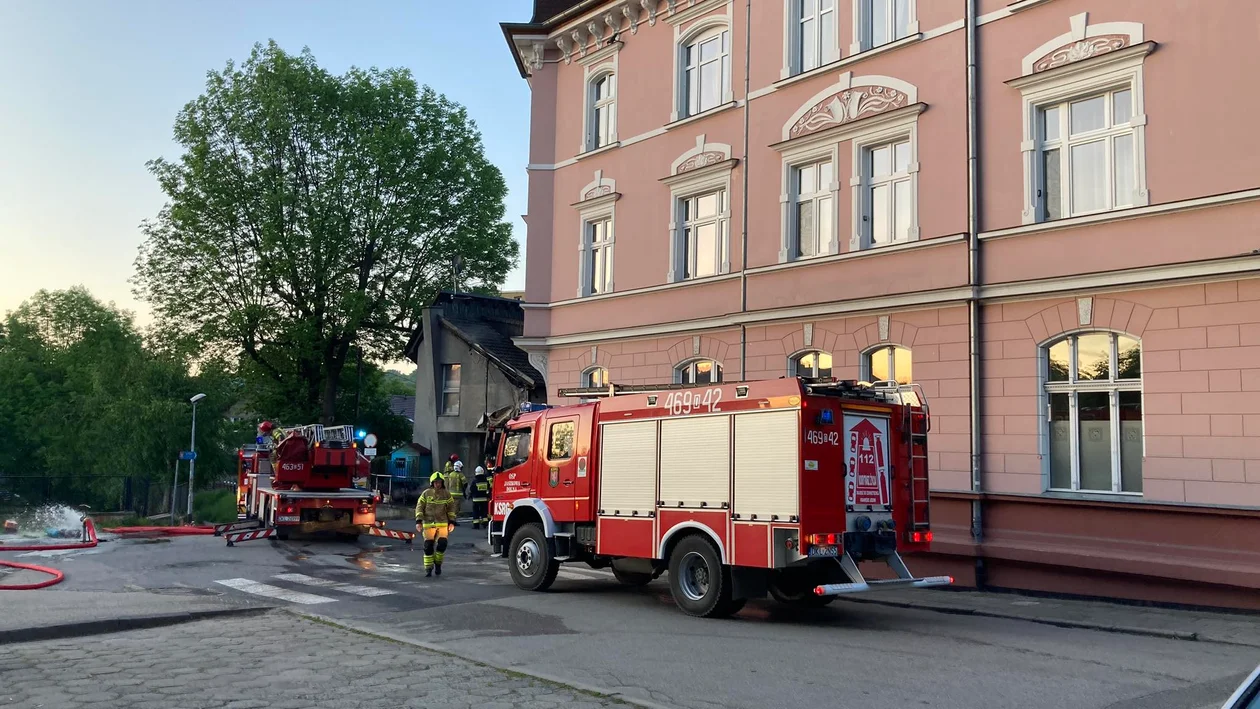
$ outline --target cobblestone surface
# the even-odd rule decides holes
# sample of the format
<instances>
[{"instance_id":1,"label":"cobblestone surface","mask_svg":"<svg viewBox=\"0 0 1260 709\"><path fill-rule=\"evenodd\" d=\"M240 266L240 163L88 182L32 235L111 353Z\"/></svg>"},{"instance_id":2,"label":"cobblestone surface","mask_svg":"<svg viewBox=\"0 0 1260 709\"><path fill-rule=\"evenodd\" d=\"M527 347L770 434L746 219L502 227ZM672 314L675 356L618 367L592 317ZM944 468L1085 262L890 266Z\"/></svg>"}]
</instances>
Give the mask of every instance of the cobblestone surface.
<instances>
[{"instance_id":1,"label":"cobblestone surface","mask_svg":"<svg viewBox=\"0 0 1260 709\"><path fill-rule=\"evenodd\" d=\"M30 709L303 709L368 707L378 709L515 707L519 709L585 709L626 704L483 667L460 659L278 613L261 616L215 620L73 640L13 644L0 648L0 705Z\"/></svg>"}]
</instances>

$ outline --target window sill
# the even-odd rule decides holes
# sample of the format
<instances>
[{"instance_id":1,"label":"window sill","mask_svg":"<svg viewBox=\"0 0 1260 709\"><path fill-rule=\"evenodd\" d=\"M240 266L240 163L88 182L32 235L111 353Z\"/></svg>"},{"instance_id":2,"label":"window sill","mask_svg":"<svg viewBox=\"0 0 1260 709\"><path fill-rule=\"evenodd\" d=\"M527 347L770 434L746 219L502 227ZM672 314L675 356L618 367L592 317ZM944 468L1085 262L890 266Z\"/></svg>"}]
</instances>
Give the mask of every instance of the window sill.
<instances>
[{"instance_id":1,"label":"window sill","mask_svg":"<svg viewBox=\"0 0 1260 709\"><path fill-rule=\"evenodd\" d=\"M669 131L690 123L712 116L737 107L740 101L731 101L698 114L679 119L665 125L664 130Z\"/></svg>"},{"instance_id":2,"label":"window sill","mask_svg":"<svg viewBox=\"0 0 1260 709\"><path fill-rule=\"evenodd\" d=\"M1080 491L1053 489L1049 489L1040 497L1069 500L1084 501L1109 502L1139 501L1143 499L1143 494L1139 492Z\"/></svg>"},{"instance_id":3,"label":"window sill","mask_svg":"<svg viewBox=\"0 0 1260 709\"><path fill-rule=\"evenodd\" d=\"M615 141L608 144L579 154L574 157L574 161L580 161L587 158L613 150L621 146L621 141Z\"/></svg>"},{"instance_id":4,"label":"window sill","mask_svg":"<svg viewBox=\"0 0 1260 709\"><path fill-rule=\"evenodd\" d=\"M678 281L663 284L604 294L594 295L557 301L547 304L548 309L563 306L596 302L623 297L685 288L691 286L700 286L738 278L740 274L736 272L701 278Z\"/></svg>"},{"instance_id":5,"label":"window sill","mask_svg":"<svg viewBox=\"0 0 1260 709\"><path fill-rule=\"evenodd\" d=\"M779 80L770 84L773 88L777 89L829 73L843 67L857 63L869 58L886 53L921 41L924 37L923 33L914 33L898 40L859 52L806 71Z\"/></svg>"}]
</instances>

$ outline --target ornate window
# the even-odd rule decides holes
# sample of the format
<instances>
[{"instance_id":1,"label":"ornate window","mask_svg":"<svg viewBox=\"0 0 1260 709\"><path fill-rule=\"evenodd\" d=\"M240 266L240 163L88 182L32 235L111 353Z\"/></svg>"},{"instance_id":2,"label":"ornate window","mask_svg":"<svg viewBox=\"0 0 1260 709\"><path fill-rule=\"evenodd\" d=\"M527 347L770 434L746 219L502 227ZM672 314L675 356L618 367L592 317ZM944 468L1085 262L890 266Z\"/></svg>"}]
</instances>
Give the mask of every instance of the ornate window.
<instances>
[{"instance_id":1,"label":"ornate window","mask_svg":"<svg viewBox=\"0 0 1260 709\"><path fill-rule=\"evenodd\" d=\"M853 0L854 16L854 42L851 48L851 54L857 53L879 47L913 35L919 32L917 17L917 0Z\"/></svg>"},{"instance_id":2,"label":"ornate window","mask_svg":"<svg viewBox=\"0 0 1260 709\"><path fill-rule=\"evenodd\" d=\"M787 32L785 43L785 62L782 74L783 78L809 71L839 59L837 0L785 0L785 25Z\"/></svg>"},{"instance_id":3,"label":"ornate window","mask_svg":"<svg viewBox=\"0 0 1260 709\"><path fill-rule=\"evenodd\" d=\"M696 384L718 383L722 381L722 368L720 364L712 360L704 359L694 359L679 365L675 370L675 383Z\"/></svg>"},{"instance_id":4,"label":"ornate window","mask_svg":"<svg viewBox=\"0 0 1260 709\"><path fill-rule=\"evenodd\" d=\"M792 207L789 212L791 238L789 246L792 257L807 258L829 253L834 239L833 200L833 161L829 158L795 166L791 170L791 195Z\"/></svg>"},{"instance_id":5,"label":"ornate window","mask_svg":"<svg viewBox=\"0 0 1260 709\"><path fill-rule=\"evenodd\" d=\"M1085 13L1072 18L1072 30L1043 44L1023 59L1023 76L1008 83L1022 91L1024 106L1024 142L1025 202L1022 217L1025 224L1093 214L1149 204L1149 195L1146 187L1144 133L1146 122L1142 83L1143 62L1152 45L1142 42L1142 25L1122 22L1087 26Z\"/></svg>"},{"instance_id":6,"label":"ornate window","mask_svg":"<svg viewBox=\"0 0 1260 709\"><path fill-rule=\"evenodd\" d=\"M720 189L679 199L680 223L679 243L682 249L683 279L690 279L716 275L724 271L723 266L728 260L729 216L728 192L724 189Z\"/></svg>"},{"instance_id":7,"label":"ornate window","mask_svg":"<svg viewBox=\"0 0 1260 709\"><path fill-rule=\"evenodd\" d=\"M910 349L895 345L886 345L865 353L862 359L861 378L865 381L875 382L880 381L895 381L900 384L908 384L912 382L912 358Z\"/></svg>"},{"instance_id":8,"label":"ornate window","mask_svg":"<svg viewBox=\"0 0 1260 709\"><path fill-rule=\"evenodd\" d=\"M879 246L910 239L914 208L912 176L909 170L911 163L911 142L907 137L865 149L863 165L867 234L871 246Z\"/></svg>"},{"instance_id":9,"label":"ornate window","mask_svg":"<svg viewBox=\"0 0 1260 709\"><path fill-rule=\"evenodd\" d=\"M586 257L588 260L585 270L587 281L585 285L587 294L592 295L603 294L612 292L613 276L613 222L611 216L586 223L584 228L587 245Z\"/></svg>"},{"instance_id":10,"label":"ornate window","mask_svg":"<svg viewBox=\"0 0 1260 709\"><path fill-rule=\"evenodd\" d=\"M617 141L616 126L616 73L606 72L597 75L588 82L587 111L587 127L586 150L594 150L611 144Z\"/></svg>"},{"instance_id":11,"label":"ornate window","mask_svg":"<svg viewBox=\"0 0 1260 709\"><path fill-rule=\"evenodd\" d=\"M610 381L608 370L601 367L593 367L582 373L582 386L586 388L592 388L607 387Z\"/></svg>"},{"instance_id":12,"label":"ornate window","mask_svg":"<svg viewBox=\"0 0 1260 709\"><path fill-rule=\"evenodd\" d=\"M826 378L831 377L832 369L832 357L830 353L819 351L808 351L797 355L790 360L790 369L793 376L820 378Z\"/></svg>"},{"instance_id":13,"label":"ornate window","mask_svg":"<svg viewBox=\"0 0 1260 709\"><path fill-rule=\"evenodd\" d=\"M721 25L702 30L698 33L684 38L679 44L678 68L679 85L677 106L672 119L678 120L709 111L732 101L730 34L728 26L723 21Z\"/></svg>"},{"instance_id":14,"label":"ornate window","mask_svg":"<svg viewBox=\"0 0 1260 709\"><path fill-rule=\"evenodd\" d=\"M615 229L615 205L620 195L615 190L615 181L604 177L601 170L595 172L595 180L583 187L577 207L581 226L578 242L579 266L577 296L581 297L604 294L613 292Z\"/></svg>"},{"instance_id":15,"label":"ornate window","mask_svg":"<svg viewBox=\"0 0 1260 709\"><path fill-rule=\"evenodd\" d=\"M1110 332L1088 332L1069 335L1042 348L1045 407L1048 486L1051 490L1093 492L1140 493L1142 489L1143 427L1142 414L1141 343L1136 338Z\"/></svg>"}]
</instances>

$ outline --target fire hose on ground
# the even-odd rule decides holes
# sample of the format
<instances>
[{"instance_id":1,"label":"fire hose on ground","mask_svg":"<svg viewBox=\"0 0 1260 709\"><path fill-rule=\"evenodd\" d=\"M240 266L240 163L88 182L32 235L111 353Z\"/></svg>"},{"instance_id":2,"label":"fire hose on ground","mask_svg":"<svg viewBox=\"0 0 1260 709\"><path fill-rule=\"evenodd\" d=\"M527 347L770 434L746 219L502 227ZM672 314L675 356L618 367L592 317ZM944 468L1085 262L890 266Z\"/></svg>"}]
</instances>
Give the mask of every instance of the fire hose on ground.
<instances>
[{"instance_id":1,"label":"fire hose on ground","mask_svg":"<svg viewBox=\"0 0 1260 709\"><path fill-rule=\"evenodd\" d=\"M119 527L108 530L110 533L121 536L177 536L210 535L214 533L214 526L199 526L187 525L185 526L143 526Z\"/></svg>"},{"instance_id":2,"label":"fire hose on ground","mask_svg":"<svg viewBox=\"0 0 1260 709\"><path fill-rule=\"evenodd\" d=\"M93 521L86 516L82 518L83 527L82 542L68 543L22 545L0 545L0 551L51 551L81 549L91 548L97 546L99 542ZM40 582L24 584L0 585L0 590L34 590L48 587L61 582L64 578L64 573L58 570L41 566L0 560L0 566L22 570L32 571L49 575L51 578Z\"/></svg>"}]
</instances>

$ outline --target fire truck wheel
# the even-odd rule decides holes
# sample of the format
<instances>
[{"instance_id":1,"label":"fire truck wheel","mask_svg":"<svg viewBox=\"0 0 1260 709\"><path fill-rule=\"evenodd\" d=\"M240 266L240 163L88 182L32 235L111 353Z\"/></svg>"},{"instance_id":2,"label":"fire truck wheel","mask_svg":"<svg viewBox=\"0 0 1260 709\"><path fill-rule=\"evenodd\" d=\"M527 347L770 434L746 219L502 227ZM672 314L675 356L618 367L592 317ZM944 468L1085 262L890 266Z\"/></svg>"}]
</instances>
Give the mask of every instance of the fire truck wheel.
<instances>
[{"instance_id":1,"label":"fire truck wheel","mask_svg":"<svg viewBox=\"0 0 1260 709\"><path fill-rule=\"evenodd\" d=\"M653 579L652 574L646 573L629 572L618 570L615 566L612 568L613 574L617 581L624 585L631 586L647 586Z\"/></svg>"},{"instance_id":2,"label":"fire truck wheel","mask_svg":"<svg viewBox=\"0 0 1260 709\"><path fill-rule=\"evenodd\" d=\"M510 547L510 572L515 585L522 590L537 591L546 591L555 582L560 564L555 559L553 542L547 539L541 525L537 523L530 523L519 528L514 535Z\"/></svg>"},{"instance_id":3,"label":"fire truck wheel","mask_svg":"<svg viewBox=\"0 0 1260 709\"><path fill-rule=\"evenodd\" d=\"M703 537L692 535L681 540L671 553L669 570L671 593L679 608L686 614L699 617L725 617L738 612L744 605L743 599L732 599L730 568L722 564L715 547Z\"/></svg>"}]
</instances>

